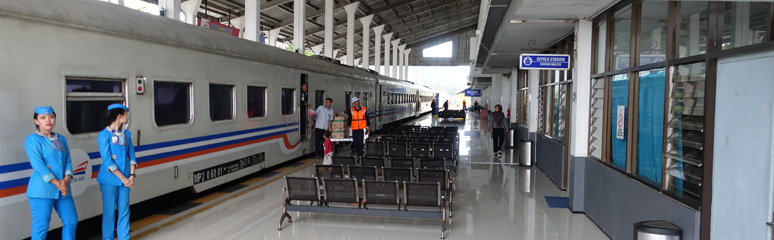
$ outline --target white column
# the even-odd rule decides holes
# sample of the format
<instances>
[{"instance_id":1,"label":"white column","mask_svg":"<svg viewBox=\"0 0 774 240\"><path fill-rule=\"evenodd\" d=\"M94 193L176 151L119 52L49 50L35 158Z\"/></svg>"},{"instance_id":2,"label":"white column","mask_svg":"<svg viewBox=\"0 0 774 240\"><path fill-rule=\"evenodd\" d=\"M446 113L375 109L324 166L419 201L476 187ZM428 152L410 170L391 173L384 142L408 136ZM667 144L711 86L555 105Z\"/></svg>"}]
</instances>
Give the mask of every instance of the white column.
<instances>
[{"instance_id":1,"label":"white column","mask_svg":"<svg viewBox=\"0 0 774 240\"><path fill-rule=\"evenodd\" d=\"M510 105L511 113L510 122L512 123L516 123L518 110L518 93L519 95L518 88L518 68L514 67L511 71L510 80L511 85L510 92L511 90L510 97Z\"/></svg>"},{"instance_id":2,"label":"white column","mask_svg":"<svg viewBox=\"0 0 774 240\"><path fill-rule=\"evenodd\" d=\"M347 58L346 64L354 67L354 42L355 14L360 2L355 2L344 6L347 16L347 46L346 53L347 51L346 60Z\"/></svg>"},{"instance_id":3,"label":"white column","mask_svg":"<svg viewBox=\"0 0 774 240\"><path fill-rule=\"evenodd\" d=\"M576 51L577 57L574 61L574 70L575 70L573 86L573 94L570 96L575 96L571 102L571 110L569 129L570 127L570 155L577 157L585 157L588 153L588 140L590 101L591 77L590 64L592 60L592 45L593 25L591 21L583 19L579 19L575 26L576 46Z\"/></svg>"},{"instance_id":4,"label":"white column","mask_svg":"<svg viewBox=\"0 0 774 240\"><path fill-rule=\"evenodd\" d=\"M539 84L539 70L528 70L529 91L528 102L529 107L527 117L528 127L528 131L531 133L537 132L538 114L538 106Z\"/></svg>"},{"instance_id":5,"label":"white column","mask_svg":"<svg viewBox=\"0 0 774 240\"><path fill-rule=\"evenodd\" d=\"M404 52L405 54L404 59L403 78L404 80L408 80L408 76L409 58L411 50L412 49L405 49Z\"/></svg>"},{"instance_id":6,"label":"white column","mask_svg":"<svg viewBox=\"0 0 774 240\"><path fill-rule=\"evenodd\" d=\"M182 11L186 14L185 22L189 24L196 25L197 16L196 18L196 16L199 10L202 0L191 0L181 3L181 7Z\"/></svg>"},{"instance_id":7,"label":"white column","mask_svg":"<svg viewBox=\"0 0 774 240\"><path fill-rule=\"evenodd\" d=\"M306 1L308 0L294 0L294 48L295 52L301 54L305 54L305 29L306 15L305 17Z\"/></svg>"},{"instance_id":8,"label":"white column","mask_svg":"<svg viewBox=\"0 0 774 240\"><path fill-rule=\"evenodd\" d=\"M390 56L391 52L391 40L393 33L384 34L385 46L384 71L381 71L382 75L389 76L391 72L390 65L391 60Z\"/></svg>"},{"instance_id":9,"label":"white column","mask_svg":"<svg viewBox=\"0 0 774 240\"><path fill-rule=\"evenodd\" d=\"M380 25L373 28L373 29L375 33L375 69L378 73L381 73L381 44L382 32L385 25Z\"/></svg>"},{"instance_id":10,"label":"white column","mask_svg":"<svg viewBox=\"0 0 774 240\"><path fill-rule=\"evenodd\" d=\"M403 69L404 64L405 50L406 44L405 44L398 46L399 50L399 54L398 59L399 59L396 65L398 67L397 72L397 74L395 78L403 80L403 75L404 67Z\"/></svg>"},{"instance_id":11,"label":"white column","mask_svg":"<svg viewBox=\"0 0 774 240\"><path fill-rule=\"evenodd\" d=\"M165 10L165 14L167 18L177 20L179 21L180 19L181 4L181 0L159 0L158 2L160 7L161 7Z\"/></svg>"},{"instance_id":12,"label":"white column","mask_svg":"<svg viewBox=\"0 0 774 240\"><path fill-rule=\"evenodd\" d=\"M324 55L332 59L336 57L333 51L333 28L334 30L333 21L333 16L334 0L325 0L325 5L324 24L325 28L324 33Z\"/></svg>"},{"instance_id":13,"label":"white column","mask_svg":"<svg viewBox=\"0 0 774 240\"><path fill-rule=\"evenodd\" d=\"M270 29L268 37L269 39L268 41L270 46L276 46L276 41L278 37L281 30L281 28L276 28L271 30Z\"/></svg>"},{"instance_id":14,"label":"white column","mask_svg":"<svg viewBox=\"0 0 774 240\"><path fill-rule=\"evenodd\" d=\"M323 47L325 45L321 44L319 45L313 46L312 48L312 52L316 55L320 55L321 51L322 53Z\"/></svg>"},{"instance_id":15,"label":"white column","mask_svg":"<svg viewBox=\"0 0 774 240\"><path fill-rule=\"evenodd\" d=\"M392 41L392 58L390 66L391 71L389 76L397 79L398 51L398 47L400 43L400 39L397 39Z\"/></svg>"},{"instance_id":16,"label":"white column","mask_svg":"<svg viewBox=\"0 0 774 240\"><path fill-rule=\"evenodd\" d=\"M363 33L362 54L361 56L362 60L362 67L369 70L370 64L370 26L374 15L369 15L360 19L363 29Z\"/></svg>"},{"instance_id":17,"label":"white column","mask_svg":"<svg viewBox=\"0 0 774 240\"><path fill-rule=\"evenodd\" d=\"M258 42L260 35L260 0L245 0L245 31L244 35L247 40Z\"/></svg>"}]
</instances>

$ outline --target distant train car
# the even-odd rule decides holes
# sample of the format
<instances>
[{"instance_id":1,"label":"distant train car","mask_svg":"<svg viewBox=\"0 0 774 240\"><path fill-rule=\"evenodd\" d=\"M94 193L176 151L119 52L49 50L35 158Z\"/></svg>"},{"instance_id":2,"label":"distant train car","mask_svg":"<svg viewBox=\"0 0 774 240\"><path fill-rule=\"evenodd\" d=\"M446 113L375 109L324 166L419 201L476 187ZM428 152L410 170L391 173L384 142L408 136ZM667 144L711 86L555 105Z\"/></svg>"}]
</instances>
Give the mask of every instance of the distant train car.
<instances>
[{"instance_id":1,"label":"distant train car","mask_svg":"<svg viewBox=\"0 0 774 240\"><path fill-rule=\"evenodd\" d=\"M31 114L35 106L50 105L57 111L58 120L54 131L67 137L76 175L72 182L72 189L80 220L102 215L100 193L96 178L101 161L96 142L98 132L108 124L105 118L106 106L113 103L123 103L131 109L129 129L133 134L137 154L138 178L130 199L133 204L185 188L202 191L301 156L313 151L309 126L302 128L301 119L308 113L300 101L304 83L310 109L321 105L326 97L332 98L335 112L344 112L350 107L350 97L359 97L363 106L368 107L374 129L430 111L433 91L426 87L377 75L364 70L307 57L276 48L201 29L193 26L103 2L26 0L0 1L0 26L3 58L0 70L3 74L0 86L0 215L0 230L4 238L17 239L30 235L30 211L25 193L32 170L23 148L25 136L35 131ZM52 228L61 227L60 221L53 221Z\"/></svg>"}]
</instances>

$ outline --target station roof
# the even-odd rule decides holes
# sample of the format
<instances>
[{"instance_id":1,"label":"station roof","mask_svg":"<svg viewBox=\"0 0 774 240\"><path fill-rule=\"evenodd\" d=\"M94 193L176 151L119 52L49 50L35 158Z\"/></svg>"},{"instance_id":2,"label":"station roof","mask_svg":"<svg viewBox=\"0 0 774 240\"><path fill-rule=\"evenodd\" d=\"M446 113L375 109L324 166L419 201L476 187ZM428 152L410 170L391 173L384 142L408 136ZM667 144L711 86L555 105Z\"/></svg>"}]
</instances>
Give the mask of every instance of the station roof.
<instances>
[{"instance_id":1,"label":"station roof","mask_svg":"<svg viewBox=\"0 0 774 240\"><path fill-rule=\"evenodd\" d=\"M519 55L523 53L534 53L552 46L558 41L573 33L576 19L590 19L620 0L523 0L519 1L503 0L491 0L487 13L486 23L483 27L481 43L478 50L475 66L483 69L482 73L486 74L499 73L511 73L511 68L519 66Z\"/></svg>"},{"instance_id":2,"label":"station roof","mask_svg":"<svg viewBox=\"0 0 774 240\"><path fill-rule=\"evenodd\" d=\"M374 14L372 26L385 25L383 34L394 32L393 39L402 39L402 44L407 44L408 48L445 34L467 28L475 28L478 22L481 0L362 0L359 5L355 19ZM293 39L293 0L261 0L261 27L264 31L278 28L282 28L280 35L286 42ZM198 16L223 22L243 16L245 12L245 0L202 0ZM324 43L324 10L325 0L307 0L305 31L307 48ZM346 13L342 7L356 1L350 0L334 0L334 49L341 49L341 54L345 54L346 49ZM355 38L356 49L362 48L362 25L356 19ZM355 58L361 57L359 51L355 53ZM370 44L371 48L376 44Z\"/></svg>"}]
</instances>

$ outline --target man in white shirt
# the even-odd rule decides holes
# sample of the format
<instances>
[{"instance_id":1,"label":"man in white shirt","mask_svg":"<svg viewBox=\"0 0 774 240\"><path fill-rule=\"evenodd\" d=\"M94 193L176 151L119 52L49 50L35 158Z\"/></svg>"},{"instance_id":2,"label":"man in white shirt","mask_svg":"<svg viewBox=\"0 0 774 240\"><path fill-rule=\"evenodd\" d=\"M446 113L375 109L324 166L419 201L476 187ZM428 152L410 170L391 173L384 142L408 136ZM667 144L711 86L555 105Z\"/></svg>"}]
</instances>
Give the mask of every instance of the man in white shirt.
<instances>
[{"instance_id":1,"label":"man in white shirt","mask_svg":"<svg viewBox=\"0 0 774 240\"><path fill-rule=\"evenodd\" d=\"M315 117L315 153L318 158L321 158L323 155L323 134L331 129L332 122L334 115L334 110L331 108L332 100L331 98L326 98L324 106L319 106L315 111Z\"/></svg>"}]
</instances>

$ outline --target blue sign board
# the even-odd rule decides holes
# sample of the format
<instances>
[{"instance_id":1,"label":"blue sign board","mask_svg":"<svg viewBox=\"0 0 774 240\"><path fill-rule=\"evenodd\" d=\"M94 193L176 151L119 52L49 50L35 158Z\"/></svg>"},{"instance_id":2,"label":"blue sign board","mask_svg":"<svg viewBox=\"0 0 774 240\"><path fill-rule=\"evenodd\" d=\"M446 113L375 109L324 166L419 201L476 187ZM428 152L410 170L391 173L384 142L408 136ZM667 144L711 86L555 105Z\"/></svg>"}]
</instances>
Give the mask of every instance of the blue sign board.
<instances>
[{"instance_id":1,"label":"blue sign board","mask_svg":"<svg viewBox=\"0 0 774 240\"><path fill-rule=\"evenodd\" d=\"M520 54L520 69L526 69L549 70L568 70L570 67L570 56L565 54Z\"/></svg>"},{"instance_id":2,"label":"blue sign board","mask_svg":"<svg viewBox=\"0 0 774 240\"><path fill-rule=\"evenodd\" d=\"M481 91L476 89L466 89L465 92L465 96L474 97L481 97Z\"/></svg>"}]
</instances>

